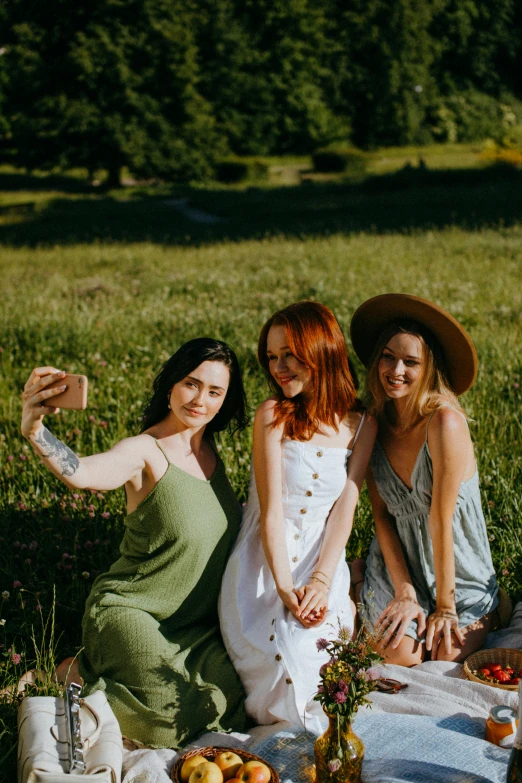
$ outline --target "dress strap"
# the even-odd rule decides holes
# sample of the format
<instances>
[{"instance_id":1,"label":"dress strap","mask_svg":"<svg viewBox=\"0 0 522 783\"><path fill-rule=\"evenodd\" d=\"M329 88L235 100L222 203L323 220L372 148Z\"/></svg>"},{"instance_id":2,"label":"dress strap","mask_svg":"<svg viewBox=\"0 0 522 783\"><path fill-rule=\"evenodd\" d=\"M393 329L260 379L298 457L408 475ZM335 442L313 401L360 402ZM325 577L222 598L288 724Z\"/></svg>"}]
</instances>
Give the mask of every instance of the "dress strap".
<instances>
[{"instance_id":1,"label":"dress strap","mask_svg":"<svg viewBox=\"0 0 522 783\"><path fill-rule=\"evenodd\" d=\"M352 450L355 445L362 427L365 420L366 412L367 411L363 411L360 422L359 424L353 440L352 448Z\"/></svg>"},{"instance_id":2,"label":"dress strap","mask_svg":"<svg viewBox=\"0 0 522 783\"><path fill-rule=\"evenodd\" d=\"M441 407L447 407L461 415L464 419L467 425L468 421L466 415L453 406L448 404L446 404L441 406L431 413L428 419L426 426L426 436L425 440L428 441L428 430L431 420Z\"/></svg>"},{"instance_id":3,"label":"dress strap","mask_svg":"<svg viewBox=\"0 0 522 783\"><path fill-rule=\"evenodd\" d=\"M158 441L154 436L150 435L150 436L154 441L156 445L162 453L170 466L171 462L171 461Z\"/></svg>"}]
</instances>

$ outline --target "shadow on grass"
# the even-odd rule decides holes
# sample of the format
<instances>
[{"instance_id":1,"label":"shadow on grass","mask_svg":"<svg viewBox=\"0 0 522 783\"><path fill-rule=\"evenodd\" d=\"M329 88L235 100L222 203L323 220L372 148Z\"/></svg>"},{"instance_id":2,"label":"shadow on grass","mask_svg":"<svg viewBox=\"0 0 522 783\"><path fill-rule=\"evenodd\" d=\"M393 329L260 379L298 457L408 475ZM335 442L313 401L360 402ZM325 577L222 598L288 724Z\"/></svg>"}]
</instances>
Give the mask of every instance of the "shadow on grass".
<instances>
[{"instance_id":1,"label":"shadow on grass","mask_svg":"<svg viewBox=\"0 0 522 783\"><path fill-rule=\"evenodd\" d=\"M231 189L177 187L173 194L187 199L190 206L220 217L222 221L212 224L200 223L179 212L164 194L161 198L153 191L137 193L124 201L115 193L71 200L64 198L52 200L47 207L29 214L21 221L0 225L0 243L14 246L60 245L90 242L150 242L171 245L187 246L231 240L255 239L278 235L301 238L339 233L349 234L362 232L397 233L457 226L470 230L513 225L522 221L522 174L512 168L493 166L484 169L436 170L406 168L394 174L369 177L364 183L311 183L290 187Z\"/></svg>"},{"instance_id":2,"label":"shadow on grass","mask_svg":"<svg viewBox=\"0 0 522 783\"><path fill-rule=\"evenodd\" d=\"M32 191L36 192L55 191L60 191L74 193L95 193L97 189L91 185L85 180L74 176L62 174L37 175L16 171L10 172L0 171L0 191Z\"/></svg>"}]
</instances>

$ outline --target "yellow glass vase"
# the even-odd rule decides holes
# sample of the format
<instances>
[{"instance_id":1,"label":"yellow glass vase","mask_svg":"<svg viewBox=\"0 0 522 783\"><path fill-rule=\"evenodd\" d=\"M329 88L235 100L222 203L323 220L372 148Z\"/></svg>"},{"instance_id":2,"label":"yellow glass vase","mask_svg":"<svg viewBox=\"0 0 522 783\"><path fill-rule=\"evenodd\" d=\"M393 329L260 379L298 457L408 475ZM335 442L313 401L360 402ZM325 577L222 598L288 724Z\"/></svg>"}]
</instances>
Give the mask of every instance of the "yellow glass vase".
<instances>
[{"instance_id":1,"label":"yellow glass vase","mask_svg":"<svg viewBox=\"0 0 522 783\"><path fill-rule=\"evenodd\" d=\"M346 716L326 714L329 720L329 725L326 731L315 741L314 748L316 771L316 783L361 783L361 776L364 753L364 745L361 739L354 733L350 720Z\"/></svg>"}]
</instances>

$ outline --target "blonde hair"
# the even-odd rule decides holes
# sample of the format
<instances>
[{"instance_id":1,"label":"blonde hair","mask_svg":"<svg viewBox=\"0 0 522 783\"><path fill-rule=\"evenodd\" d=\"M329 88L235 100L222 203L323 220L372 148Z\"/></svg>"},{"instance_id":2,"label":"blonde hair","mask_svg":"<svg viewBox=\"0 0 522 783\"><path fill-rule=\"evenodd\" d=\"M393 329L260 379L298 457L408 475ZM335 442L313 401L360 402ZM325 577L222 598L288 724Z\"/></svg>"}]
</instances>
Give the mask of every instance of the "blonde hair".
<instances>
[{"instance_id":1,"label":"blonde hair","mask_svg":"<svg viewBox=\"0 0 522 783\"><path fill-rule=\"evenodd\" d=\"M460 404L456 395L451 386L447 376L446 364L442 350L434 335L425 327L417 322L405 319L401 319L392 322L385 328L376 344L374 351L370 360L365 391L365 402L369 412L379 420L384 418L391 422L389 413L392 402L386 395L379 376L378 366L383 351L391 338L399 333L406 333L418 338L421 345L424 370L413 394L409 395L402 419L404 430L410 429L420 417L428 416L441 407L448 405L466 415Z\"/></svg>"}]
</instances>

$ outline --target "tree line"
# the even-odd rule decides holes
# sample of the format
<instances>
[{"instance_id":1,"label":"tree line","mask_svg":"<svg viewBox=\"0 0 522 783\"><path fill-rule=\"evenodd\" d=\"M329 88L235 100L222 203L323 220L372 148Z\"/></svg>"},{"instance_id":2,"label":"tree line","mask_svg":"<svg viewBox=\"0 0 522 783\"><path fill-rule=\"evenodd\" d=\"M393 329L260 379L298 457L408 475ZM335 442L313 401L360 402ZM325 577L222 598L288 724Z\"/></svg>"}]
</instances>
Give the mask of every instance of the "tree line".
<instances>
[{"instance_id":1,"label":"tree line","mask_svg":"<svg viewBox=\"0 0 522 783\"><path fill-rule=\"evenodd\" d=\"M0 156L28 168L83 166L90 171L105 168L115 183L125 165L136 175L184 180L209 177L217 159L232 155L260 155L310 152L336 142L364 147L499 138L522 121L522 3L515 0L359 0L45 0L4 0L0 5Z\"/></svg>"}]
</instances>

